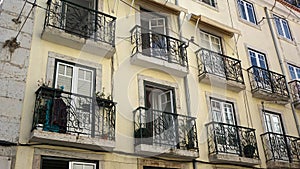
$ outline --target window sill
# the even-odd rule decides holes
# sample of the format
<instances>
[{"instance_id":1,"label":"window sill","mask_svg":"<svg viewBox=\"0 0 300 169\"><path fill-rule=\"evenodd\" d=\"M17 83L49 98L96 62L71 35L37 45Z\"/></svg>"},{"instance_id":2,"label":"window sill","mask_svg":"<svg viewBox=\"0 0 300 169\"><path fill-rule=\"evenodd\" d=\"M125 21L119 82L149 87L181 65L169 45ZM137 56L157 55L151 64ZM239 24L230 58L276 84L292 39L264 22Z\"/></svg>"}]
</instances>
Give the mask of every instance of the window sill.
<instances>
[{"instance_id":1,"label":"window sill","mask_svg":"<svg viewBox=\"0 0 300 169\"><path fill-rule=\"evenodd\" d=\"M239 19L238 20L243 23L247 25L257 29L261 31L261 27L258 25L243 19L239 16Z\"/></svg>"},{"instance_id":2,"label":"window sill","mask_svg":"<svg viewBox=\"0 0 300 169\"><path fill-rule=\"evenodd\" d=\"M286 42L292 45L296 46L296 44L294 40L293 39L289 39L285 37L281 36L277 33L277 35L278 39Z\"/></svg>"},{"instance_id":3,"label":"window sill","mask_svg":"<svg viewBox=\"0 0 300 169\"><path fill-rule=\"evenodd\" d=\"M198 0L192 0L195 2L204 6L213 10L217 12L219 12L219 9L217 4L215 7L213 6Z\"/></svg>"}]
</instances>

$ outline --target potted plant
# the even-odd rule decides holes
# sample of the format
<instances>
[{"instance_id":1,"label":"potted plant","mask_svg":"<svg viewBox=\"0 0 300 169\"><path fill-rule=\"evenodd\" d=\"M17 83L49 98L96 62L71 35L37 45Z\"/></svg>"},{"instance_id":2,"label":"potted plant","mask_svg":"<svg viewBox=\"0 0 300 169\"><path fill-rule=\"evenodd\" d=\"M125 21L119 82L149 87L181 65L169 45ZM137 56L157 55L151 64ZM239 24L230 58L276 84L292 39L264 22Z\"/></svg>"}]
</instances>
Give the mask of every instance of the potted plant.
<instances>
[{"instance_id":1,"label":"potted plant","mask_svg":"<svg viewBox=\"0 0 300 169\"><path fill-rule=\"evenodd\" d=\"M140 128L136 130L135 129L134 136L135 140L136 138L136 144L150 144L151 146L152 142L152 135L151 130L150 132L148 128Z\"/></svg>"}]
</instances>

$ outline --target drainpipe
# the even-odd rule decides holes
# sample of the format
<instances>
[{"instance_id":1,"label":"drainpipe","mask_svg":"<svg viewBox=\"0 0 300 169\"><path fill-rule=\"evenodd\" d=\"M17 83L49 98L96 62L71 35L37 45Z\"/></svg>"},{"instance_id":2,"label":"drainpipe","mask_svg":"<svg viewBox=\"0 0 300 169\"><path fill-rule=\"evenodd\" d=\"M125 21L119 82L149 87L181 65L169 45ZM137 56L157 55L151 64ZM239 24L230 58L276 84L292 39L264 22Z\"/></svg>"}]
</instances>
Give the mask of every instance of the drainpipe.
<instances>
[{"instance_id":1,"label":"drainpipe","mask_svg":"<svg viewBox=\"0 0 300 169\"><path fill-rule=\"evenodd\" d=\"M190 116L191 116L190 100L190 94L188 84L188 80L187 76L188 75L184 76L184 82L185 94L187 109L187 115ZM179 33L179 39L182 40L182 35L180 27L181 28L180 22L181 24L180 19L180 15L178 15L177 20L178 27ZM178 0L175 0L175 5L178 5Z\"/></svg>"},{"instance_id":2,"label":"drainpipe","mask_svg":"<svg viewBox=\"0 0 300 169\"><path fill-rule=\"evenodd\" d=\"M284 68L282 59L281 58L283 57L281 57L278 45L274 31L270 20L269 14L267 10L267 7L264 7L265 15L266 15L266 19L268 23L272 37L272 38L274 45L276 53L277 56L279 61L281 70L284 76L286 77L285 69ZM299 123L295 110L293 103L290 103L292 112L293 114L297 129L298 133L299 137L300 135L300 128ZM286 80L286 84L288 92L289 94L290 92L287 81ZM292 99L291 97L290 95L290 99Z\"/></svg>"}]
</instances>

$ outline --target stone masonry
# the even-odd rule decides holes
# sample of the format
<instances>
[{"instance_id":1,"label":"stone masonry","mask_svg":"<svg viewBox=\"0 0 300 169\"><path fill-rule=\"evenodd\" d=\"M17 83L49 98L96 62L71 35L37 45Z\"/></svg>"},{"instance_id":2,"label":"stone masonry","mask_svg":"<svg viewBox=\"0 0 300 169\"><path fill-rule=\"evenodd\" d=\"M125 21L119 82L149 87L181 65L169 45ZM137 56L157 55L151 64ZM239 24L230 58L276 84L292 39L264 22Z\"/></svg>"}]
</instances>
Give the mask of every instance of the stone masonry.
<instances>
[{"instance_id":1,"label":"stone masonry","mask_svg":"<svg viewBox=\"0 0 300 169\"><path fill-rule=\"evenodd\" d=\"M12 53L8 47L2 47L6 44L7 40L10 40L16 36L32 6L33 5L27 3L20 18L21 23L17 24L11 20L17 18L25 2L24 0L0 0L0 72L0 159L1 163L0 168L4 165L11 165L11 159L14 159L16 152L16 147L13 145L18 142L18 139L20 124L23 102L29 59L31 43L33 27L33 23L34 9L29 17L16 41L20 43L20 47L15 49Z\"/></svg>"}]
</instances>

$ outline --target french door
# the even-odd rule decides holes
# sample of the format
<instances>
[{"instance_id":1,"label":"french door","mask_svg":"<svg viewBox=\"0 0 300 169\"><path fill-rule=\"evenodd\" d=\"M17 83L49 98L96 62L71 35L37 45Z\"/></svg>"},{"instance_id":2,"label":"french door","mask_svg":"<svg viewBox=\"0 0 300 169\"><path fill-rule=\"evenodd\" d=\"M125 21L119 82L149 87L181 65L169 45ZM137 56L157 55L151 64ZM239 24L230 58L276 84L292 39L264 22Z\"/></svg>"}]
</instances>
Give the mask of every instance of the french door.
<instances>
[{"instance_id":1,"label":"french door","mask_svg":"<svg viewBox=\"0 0 300 169\"><path fill-rule=\"evenodd\" d=\"M77 132L85 134L91 135L93 122L92 117L94 114L93 102L94 84L94 70L83 67L70 64L62 62L57 62L56 67L56 71L55 86L62 88L66 91L72 93L71 98L72 99L68 99L69 105L71 106L70 111L68 114L68 131Z\"/></svg>"},{"instance_id":2,"label":"french door","mask_svg":"<svg viewBox=\"0 0 300 169\"><path fill-rule=\"evenodd\" d=\"M146 95L145 99L146 107L150 110L146 116L148 122L147 129L152 133L153 139L153 144L163 145L170 146L177 146L177 128L176 130L177 117L175 111L174 94L174 90L169 88L159 87L152 85L146 85L145 87Z\"/></svg>"},{"instance_id":3,"label":"french door","mask_svg":"<svg viewBox=\"0 0 300 169\"><path fill-rule=\"evenodd\" d=\"M265 54L261 53L251 49L248 49L250 59L252 66L257 66L253 68L253 73L254 79L256 83L257 87L268 90L271 90L271 79L269 71L267 65ZM256 68L257 67L259 68Z\"/></svg>"},{"instance_id":4,"label":"french door","mask_svg":"<svg viewBox=\"0 0 300 169\"><path fill-rule=\"evenodd\" d=\"M211 99L211 105L213 120L214 122L218 122L215 126L215 134L218 150L220 152L224 152L235 153L233 154L239 153L238 133L238 129L236 125L236 123L233 104L229 102L224 101L215 99Z\"/></svg>"}]
</instances>

